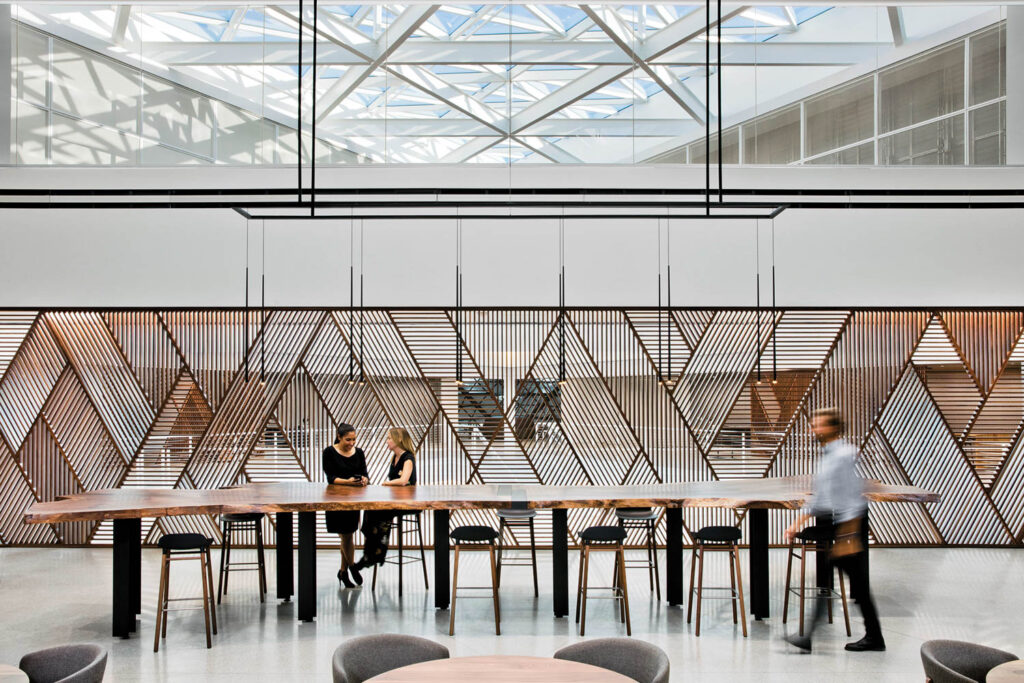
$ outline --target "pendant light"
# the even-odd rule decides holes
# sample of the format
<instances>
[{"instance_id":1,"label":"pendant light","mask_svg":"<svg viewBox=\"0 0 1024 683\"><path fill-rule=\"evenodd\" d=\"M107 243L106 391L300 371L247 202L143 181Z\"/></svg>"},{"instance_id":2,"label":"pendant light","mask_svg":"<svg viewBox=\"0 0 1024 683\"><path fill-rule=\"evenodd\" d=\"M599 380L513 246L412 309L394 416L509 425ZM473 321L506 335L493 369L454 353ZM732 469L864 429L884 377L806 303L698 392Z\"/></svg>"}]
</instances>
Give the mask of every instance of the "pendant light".
<instances>
[{"instance_id":1,"label":"pendant light","mask_svg":"<svg viewBox=\"0 0 1024 683\"><path fill-rule=\"evenodd\" d=\"M671 267L671 226L670 219L666 217L666 284L667 306L667 314L665 322L666 329L667 351L667 373L665 379L666 386L672 387L675 381L672 364L672 343L671 339L672 321L672 305L671 288L672 284Z\"/></svg>"},{"instance_id":2,"label":"pendant light","mask_svg":"<svg viewBox=\"0 0 1024 683\"><path fill-rule=\"evenodd\" d=\"M456 383L459 387L463 385L462 369L462 355L461 344L459 343L461 328L461 301L462 289L461 266L461 219L456 219L456 248L455 281L455 329L456 337L455 341L456 345Z\"/></svg>"},{"instance_id":3,"label":"pendant light","mask_svg":"<svg viewBox=\"0 0 1024 683\"><path fill-rule=\"evenodd\" d=\"M348 384L352 386L355 382L354 373L354 362L355 356L354 339L354 320L355 316L354 303L354 219L350 218L350 269L349 292L348 338L349 348L349 361Z\"/></svg>"},{"instance_id":4,"label":"pendant light","mask_svg":"<svg viewBox=\"0 0 1024 683\"><path fill-rule=\"evenodd\" d=\"M759 221L754 219L755 235L755 272L756 306L756 340L755 345L756 367L756 382L759 386L762 380L761 367L761 318L760 295L760 285L759 258L760 254L759 245Z\"/></svg>"},{"instance_id":5,"label":"pendant light","mask_svg":"<svg viewBox=\"0 0 1024 683\"><path fill-rule=\"evenodd\" d=\"M249 380L249 282L249 221L246 219L245 230L245 299L243 321L243 345L244 367L244 380L247 384Z\"/></svg>"},{"instance_id":6,"label":"pendant light","mask_svg":"<svg viewBox=\"0 0 1024 683\"><path fill-rule=\"evenodd\" d=\"M559 222L559 333L558 386L566 384L565 333L566 312L565 307L565 272L564 257L565 253L564 238L564 217L560 217Z\"/></svg>"},{"instance_id":7,"label":"pendant light","mask_svg":"<svg viewBox=\"0 0 1024 683\"><path fill-rule=\"evenodd\" d=\"M777 355L777 330L775 329L777 317L776 294L775 259L775 219L771 218L771 280L772 302L772 323L773 327L772 334L772 384L778 384Z\"/></svg>"},{"instance_id":8,"label":"pendant light","mask_svg":"<svg viewBox=\"0 0 1024 683\"><path fill-rule=\"evenodd\" d=\"M364 316L365 312L364 299L364 227L363 220L360 218L360 302L359 325L359 386L364 386L366 381L365 376L364 335Z\"/></svg>"},{"instance_id":9,"label":"pendant light","mask_svg":"<svg viewBox=\"0 0 1024 683\"><path fill-rule=\"evenodd\" d=\"M663 363L662 319L664 314L662 306L662 247L661 240L662 234L661 219L657 218L657 285L658 289L657 294L657 314L656 318L657 322L658 344L657 371L657 380L659 384L664 384L664 377L662 371Z\"/></svg>"}]
</instances>

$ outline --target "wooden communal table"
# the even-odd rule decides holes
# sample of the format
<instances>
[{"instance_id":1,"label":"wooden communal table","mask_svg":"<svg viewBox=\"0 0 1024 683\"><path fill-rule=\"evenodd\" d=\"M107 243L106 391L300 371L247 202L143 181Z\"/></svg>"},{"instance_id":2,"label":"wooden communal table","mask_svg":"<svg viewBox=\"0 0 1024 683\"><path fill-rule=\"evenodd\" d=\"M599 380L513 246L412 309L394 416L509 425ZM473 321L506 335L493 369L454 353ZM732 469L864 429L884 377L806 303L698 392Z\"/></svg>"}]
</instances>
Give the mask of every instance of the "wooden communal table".
<instances>
[{"instance_id":1,"label":"wooden communal table","mask_svg":"<svg viewBox=\"0 0 1024 683\"><path fill-rule=\"evenodd\" d=\"M986 683L1024 683L1024 660L1015 660L998 665L989 671L985 677Z\"/></svg>"},{"instance_id":2,"label":"wooden communal table","mask_svg":"<svg viewBox=\"0 0 1024 683\"><path fill-rule=\"evenodd\" d=\"M401 667L368 679L365 683L478 683L485 680L489 683L633 683L633 679L607 669L573 661L539 657L517 656L476 656L434 660Z\"/></svg>"},{"instance_id":3,"label":"wooden communal table","mask_svg":"<svg viewBox=\"0 0 1024 683\"><path fill-rule=\"evenodd\" d=\"M748 509L750 613L756 620L769 617L768 509L798 509L809 495L810 477L764 479L621 486L465 485L421 485L409 487L349 487L310 482L267 483L212 490L163 490L128 488L92 491L49 502L33 504L25 514L27 524L112 519L114 523L113 564L113 635L126 638L135 630L136 616L141 613L141 517L254 512L276 514L277 544L277 598L287 600L294 596L293 515L298 513L298 619L311 622L316 617L316 510L375 509L431 510L434 518L435 607L446 610L450 600L449 561L449 511L460 509L552 509L553 526L553 604L556 618L569 615L567 512L569 508L666 507L666 597L671 606L683 603L683 507ZM938 502L939 496L922 488L867 482L867 496L875 502ZM820 571L824 581L831 582L831 572ZM827 561L827 553L818 553L820 561Z\"/></svg>"}]
</instances>

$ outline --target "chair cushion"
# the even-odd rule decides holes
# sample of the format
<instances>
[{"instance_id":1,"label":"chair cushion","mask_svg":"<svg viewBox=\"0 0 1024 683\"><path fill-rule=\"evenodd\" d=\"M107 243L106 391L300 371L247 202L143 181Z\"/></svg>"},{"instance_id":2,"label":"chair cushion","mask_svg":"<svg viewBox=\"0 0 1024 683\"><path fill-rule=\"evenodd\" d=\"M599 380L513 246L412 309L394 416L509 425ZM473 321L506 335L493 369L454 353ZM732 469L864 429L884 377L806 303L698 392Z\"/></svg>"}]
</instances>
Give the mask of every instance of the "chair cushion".
<instances>
[{"instance_id":1,"label":"chair cushion","mask_svg":"<svg viewBox=\"0 0 1024 683\"><path fill-rule=\"evenodd\" d=\"M730 543L740 540L741 536L741 532L739 528L731 526L708 526L702 528L695 534L695 538L701 542L712 543Z\"/></svg>"},{"instance_id":2,"label":"chair cushion","mask_svg":"<svg viewBox=\"0 0 1024 683\"><path fill-rule=\"evenodd\" d=\"M925 675L936 683L961 683L965 681L985 681L989 671L1000 664L1017 659L1015 654L982 645L963 641L945 640L929 640L922 644L920 652Z\"/></svg>"},{"instance_id":3,"label":"chair cushion","mask_svg":"<svg viewBox=\"0 0 1024 683\"><path fill-rule=\"evenodd\" d=\"M349 638L336 648L332 661L333 683L360 683L391 670L421 662L449 658L449 652L447 648L437 643L420 637L395 634L379 634Z\"/></svg>"},{"instance_id":4,"label":"chair cushion","mask_svg":"<svg viewBox=\"0 0 1024 683\"><path fill-rule=\"evenodd\" d=\"M58 646L30 653L22 657L18 666L27 675L27 679L33 682L52 681L75 683L102 683L107 659L107 652L103 647L93 644L75 644Z\"/></svg>"},{"instance_id":5,"label":"chair cushion","mask_svg":"<svg viewBox=\"0 0 1024 683\"><path fill-rule=\"evenodd\" d=\"M619 673L639 683L669 683L670 665L668 655L661 648L648 643L630 638L599 638L586 640L563 648L554 653L553 658L585 663Z\"/></svg>"},{"instance_id":6,"label":"chair cushion","mask_svg":"<svg viewBox=\"0 0 1024 683\"><path fill-rule=\"evenodd\" d=\"M626 531L622 528L618 526L591 526L580 533L580 538L586 542L620 542L626 539Z\"/></svg>"},{"instance_id":7,"label":"chair cushion","mask_svg":"<svg viewBox=\"0 0 1024 683\"><path fill-rule=\"evenodd\" d=\"M489 526L478 526L469 525L457 527L450 532L450 537L457 542L481 542L492 541L498 537L498 532Z\"/></svg>"},{"instance_id":8,"label":"chair cushion","mask_svg":"<svg viewBox=\"0 0 1024 683\"><path fill-rule=\"evenodd\" d=\"M261 520L265 516L264 513L256 512L252 513L233 513L223 514L221 517L222 521L233 522L256 522Z\"/></svg>"},{"instance_id":9,"label":"chair cushion","mask_svg":"<svg viewBox=\"0 0 1024 683\"><path fill-rule=\"evenodd\" d=\"M196 533L177 533L173 534L166 534L159 539L158 544L163 550L197 550L209 547L213 543L212 539Z\"/></svg>"},{"instance_id":10,"label":"chair cushion","mask_svg":"<svg viewBox=\"0 0 1024 683\"><path fill-rule=\"evenodd\" d=\"M650 520L657 519L658 515L656 511L651 508L616 508L615 513L619 519L630 520Z\"/></svg>"},{"instance_id":11,"label":"chair cushion","mask_svg":"<svg viewBox=\"0 0 1024 683\"><path fill-rule=\"evenodd\" d=\"M530 509L497 509L497 516L508 519L528 519L536 516L536 510Z\"/></svg>"},{"instance_id":12,"label":"chair cushion","mask_svg":"<svg viewBox=\"0 0 1024 683\"><path fill-rule=\"evenodd\" d=\"M816 526L808 526L795 534L795 537L800 540L810 542L816 542L830 539L831 537L827 529L823 529Z\"/></svg>"}]
</instances>

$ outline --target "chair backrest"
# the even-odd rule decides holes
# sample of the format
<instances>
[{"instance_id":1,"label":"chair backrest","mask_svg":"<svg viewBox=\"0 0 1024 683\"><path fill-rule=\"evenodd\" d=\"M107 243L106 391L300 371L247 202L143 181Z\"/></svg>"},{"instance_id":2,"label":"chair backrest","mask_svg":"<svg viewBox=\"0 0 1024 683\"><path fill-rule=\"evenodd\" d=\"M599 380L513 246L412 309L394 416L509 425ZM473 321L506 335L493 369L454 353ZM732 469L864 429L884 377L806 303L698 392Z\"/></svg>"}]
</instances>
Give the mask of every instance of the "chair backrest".
<instances>
[{"instance_id":1,"label":"chair backrest","mask_svg":"<svg viewBox=\"0 0 1024 683\"><path fill-rule=\"evenodd\" d=\"M451 655L446 647L428 639L400 634L380 634L350 638L337 647L333 656L333 683L362 683L366 680L385 672L405 666L421 662L447 658Z\"/></svg>"},{"instance_id":2,"label":"chair backrest","mask_svg":"<svg viewBox=\"0 0 1024 683\"><path fill-rule=\"evenodd\" d=\"M668 655L660 648L646 642L625 638L599 638L585 641L568 646L559 650L554 654L554 658L574 661L589 664L613 671L633 679L639 683L668 683L670 666Z\"/></svg>"},{"instance_id":3,"label":"chair backrest","mask_svg":"<svg viewBox=\"0 0 1024 683\"><path fill-rule=\"evenodd\" d=\"M930 640L923 644L920 651L925 675L935 683L982 683L991 669L1005 662L1019 659L1014 654L993 648L968 642L951 640Z\"/></svg>"},{"instance_id":4,"label":"chair backrest","mask_svg":"<svg viewBox=\"0 0 1024 683\"><path fill-rule=\"evenodd\" d=\"M104 675L108 652L103 647L93 644L74 644L54 647L26 654L19 663L19 668L27 674L31 683L101 683Z\"/></svg>"}]
</instances>

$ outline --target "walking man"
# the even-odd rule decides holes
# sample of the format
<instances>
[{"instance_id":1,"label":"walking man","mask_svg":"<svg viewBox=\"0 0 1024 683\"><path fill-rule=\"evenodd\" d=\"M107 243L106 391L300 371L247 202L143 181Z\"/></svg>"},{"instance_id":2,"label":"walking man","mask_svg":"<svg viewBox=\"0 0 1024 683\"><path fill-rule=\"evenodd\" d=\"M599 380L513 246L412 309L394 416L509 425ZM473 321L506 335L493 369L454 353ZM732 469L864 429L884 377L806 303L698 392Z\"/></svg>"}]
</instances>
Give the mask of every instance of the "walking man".
<instances>
[{"instance_id":1,"label":"walking man","mask_svg":"<svg viewBox=\"0 0 1024 683\"><path fill-rule=\"evenodd\" d=\"M849 651L882 651L886 650L875 605L870 594L868 583L867 550L864 530L867 502L863 490L863 483L856 470L857 450L843 438L843 420L836 409L823 409L815 412L812 421L813 433L822 445L822 453L814 480L812 497L806 502L801 515L784 533L789 542L811 517L817 517L817 524L831 540L830 567L836 566L849 577L851 595L858 604L865 623L866 635L858 641L849 643L844 648ZM827 608L826 600L816 600L815 610L805 636L788 635L785 640L802 650L810 651L814 630L824 616Z\"/></svg>"}]
</instances>

